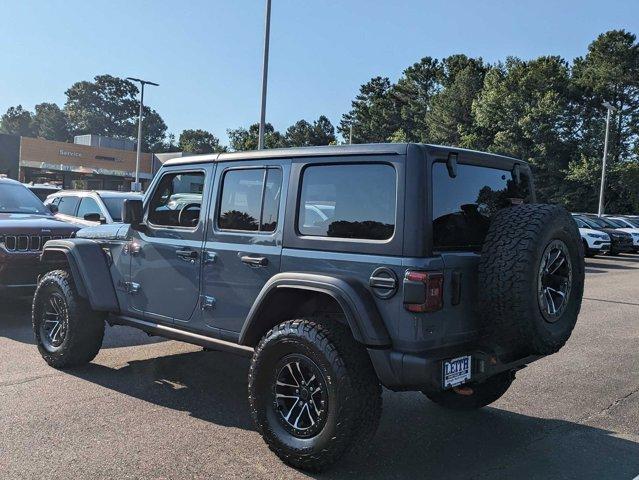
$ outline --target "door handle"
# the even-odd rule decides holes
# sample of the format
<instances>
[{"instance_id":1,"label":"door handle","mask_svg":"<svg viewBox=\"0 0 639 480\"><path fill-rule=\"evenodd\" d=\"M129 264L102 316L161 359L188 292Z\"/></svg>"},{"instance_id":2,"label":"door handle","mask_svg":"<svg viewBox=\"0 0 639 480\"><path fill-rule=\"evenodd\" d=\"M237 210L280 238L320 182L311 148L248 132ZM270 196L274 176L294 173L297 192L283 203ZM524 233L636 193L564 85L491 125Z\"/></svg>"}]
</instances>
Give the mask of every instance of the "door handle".
<instances>
[{"instance_id":1,"label":"door handle","mask_svg":"<svg viewBox=\"0 0 639 480\"><path fill-rule=\"evenodd\" d=\"M268 265L268 259L265 257L242 256L241 259L242 262L250 266L259 267L264 267Z\"/></svg>"},{"instance_id":2,"label":"door handle","mask_svg":"<svg viewBox=\"0 0 639 480\"><path fill-rule=\"evenodd\" d=\"M182 259L186 261L195 262L195 261L198 257L198 253L196 250L186 249L179 249L177 250L176 251L176 255Z\"/></svg>"}]
</instances>

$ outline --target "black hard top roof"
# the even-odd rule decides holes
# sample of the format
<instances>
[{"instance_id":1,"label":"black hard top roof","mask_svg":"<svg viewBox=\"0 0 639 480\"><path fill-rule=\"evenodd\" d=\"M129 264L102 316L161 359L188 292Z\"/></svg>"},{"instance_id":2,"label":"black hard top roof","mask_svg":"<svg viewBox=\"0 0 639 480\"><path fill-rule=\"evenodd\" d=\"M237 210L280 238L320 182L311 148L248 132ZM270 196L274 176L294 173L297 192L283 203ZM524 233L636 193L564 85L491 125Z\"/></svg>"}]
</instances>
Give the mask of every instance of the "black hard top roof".
<instances>
[{"instance_id":1,"label":"black hard top roof","mask_svg":"<svg viewBox=\"0 0 639 480\"><path fill-rule=\"evenodd\" d=\"M166 166L228 161L247 160L257 160L265 158L296 157L348 156L379 155L402 155L406 154L410 145L415 145L421 148L425 148L432 155L446 156L451 152L457 153L461 156L469 156L491 160L506 160L510 162L526 163L518 159L501 155L465 149L453 147L427 144L393 143L379 143L375 144L364 144L329 146L303 147L293 148L267 149L255 151L248 151L232 152L190 156L171 159L165 162Z\"/></svg>"}]
</instances>

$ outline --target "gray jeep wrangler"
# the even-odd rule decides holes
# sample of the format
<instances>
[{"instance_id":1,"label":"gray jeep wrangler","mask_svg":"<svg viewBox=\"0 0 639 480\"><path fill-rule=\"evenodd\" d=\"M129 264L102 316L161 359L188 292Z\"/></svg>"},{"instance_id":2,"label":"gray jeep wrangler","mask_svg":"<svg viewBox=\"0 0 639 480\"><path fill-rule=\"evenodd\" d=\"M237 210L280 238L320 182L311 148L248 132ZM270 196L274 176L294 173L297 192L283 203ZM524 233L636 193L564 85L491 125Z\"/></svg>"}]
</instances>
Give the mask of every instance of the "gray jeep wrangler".
<instances>
[{"instance_id":1,"label":"gray jeep wrangler","mask_svg":"<svg viewBox=\"0 0 639 480\"><path fill-rule=\"evenodd\" d=\"M123 211L124 224L98 226L79 231L76 238L48 241L41 256L42 272L33 303L33 327L39 352L53 368L67 368L91 362L101 347L105 325L128 325L153 334L218 350L234 351L252 357L248 385L251 416L267 444L285 463L315 472L328 466L353 446L366 445L376 430L382 409L382 388L420 391L435 403L449 409L474 409L490 404L506 392L519 370L540 357L557 352L569 338L580 310L584 281L583 247L576 224L560 206L536 204L530 168L520 160L480 152L421 144L380 144L239 152L190 157L167 161L153 180L143 201L127 199Z\"/></svg>"}]
</instances>

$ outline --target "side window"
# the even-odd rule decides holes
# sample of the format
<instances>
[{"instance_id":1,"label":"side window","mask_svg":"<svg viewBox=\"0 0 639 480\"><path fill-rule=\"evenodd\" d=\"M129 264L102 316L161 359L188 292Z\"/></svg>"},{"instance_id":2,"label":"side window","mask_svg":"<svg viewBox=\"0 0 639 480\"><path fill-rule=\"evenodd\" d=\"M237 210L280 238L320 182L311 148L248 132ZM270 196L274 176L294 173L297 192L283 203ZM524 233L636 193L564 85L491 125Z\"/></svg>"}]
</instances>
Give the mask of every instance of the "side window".
<instances>
[{"instance_id":1,"label":"side window","mask_svg":"<svg viewBox=\"0 0 639 480\"><path fill-rule=\"evenodd\" d=\"M219 212L217 223L219 228L229 230L270 232L276 231L282 182L282 172L279 168L233 169L225 172L223 178Z\"/></svg>"},{"instance_id":2,"label":"side window","mask_svg":"<svg viewBox=\"0 0 639 480\"><path fill-rule=\"evenodd\" d=\"M520 185L516 184L510 171L473 165L459 164L456 178L450 178L445 163L435 162L432 168L433 228L433 242L436 249L445 249L458 248L475 250L480 249L487 234L491 219L497 211L505 207L530 201L530 180L522 173Z\"/></svg>"},{"instance_id":3,"label":"side window","mask_svg":"<svg viewBox=\"0 0 639 480\"><path fill-rule=\"evenodd\" d=\"M205 177L203 172L179 172L165 174L161 179L154 192L149 203L148 216L148 221L152 224L160 226L181 227L193 228L197 226L200 219L202 199Z\"/></svg>"},{"instance_id":4,"label":"side window","mask_svg":"<svg viewBox=\"0 0 639 480\"><path fill-rule=\"evenodd\" d=\"M58 206L58 213L71 216L75 216L76 210L79 202L79 198L75 196L64 196L60 198Z\"/></svg>"},{"instance_id":5,"label":"side window","mask_svg":"<svg viewBox=\"0 0 639 480\"><path fill-rule=\"evenodd\" d=\"M381 164L348 164L308 166L303 173L298 223L298 232L303 235L374 240L386 240L392 238L395 228L396 198L396 174L393 166Z\"/></svg>"},{"instance_id":6,"label":"side window","mask_svg":"<svg viewBox=\"0 0 639 480\"><path fill-rule=\"evenodd\" d=\"M93 198L89 197L83 197L80 202L80 205L77 214L77 218L84 218L85 215L90 214L97 214L103 217L103 214L98 204Z\"/></svg>"}]
</instances>

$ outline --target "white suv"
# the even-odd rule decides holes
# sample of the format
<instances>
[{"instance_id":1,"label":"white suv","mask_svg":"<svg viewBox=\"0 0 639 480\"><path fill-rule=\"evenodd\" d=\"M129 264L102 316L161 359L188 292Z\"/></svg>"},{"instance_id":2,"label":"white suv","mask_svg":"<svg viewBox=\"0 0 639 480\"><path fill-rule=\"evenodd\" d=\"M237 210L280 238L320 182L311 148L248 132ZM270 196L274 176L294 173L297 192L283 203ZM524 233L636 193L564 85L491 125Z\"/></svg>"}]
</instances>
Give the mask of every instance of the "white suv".
<instances>
[{"instance_id":1,"label":"white suv","mask_svg":"<svg viewBox=\"0 0 639 480\"><path fill-rule=\"evenodd\" d=\"M635 253L639 252L639 219L634 218L620 217L610 216L612 217L606 217L606 219L613 222L614 224L619 225L619 230L624 231L631 234L635 248Z\"/></svg>"},{"instance_id":2,"label":"white suv","mask_svg":"<svg viewBox=\"0 0 639 480\"><path fill-rule=\"evenodd\" d=\"M597 254L609 253L611 248L611 240L608 234L604 232L592 229L584 222L579 218L573 217L579 229L584 245L584 252L587 257L592 257Z\"/></svg>"}]
</instances>

